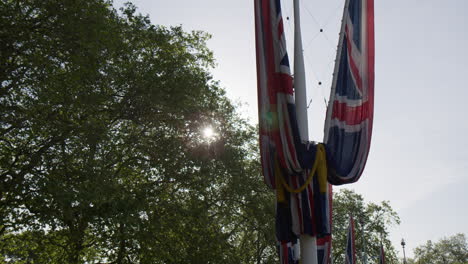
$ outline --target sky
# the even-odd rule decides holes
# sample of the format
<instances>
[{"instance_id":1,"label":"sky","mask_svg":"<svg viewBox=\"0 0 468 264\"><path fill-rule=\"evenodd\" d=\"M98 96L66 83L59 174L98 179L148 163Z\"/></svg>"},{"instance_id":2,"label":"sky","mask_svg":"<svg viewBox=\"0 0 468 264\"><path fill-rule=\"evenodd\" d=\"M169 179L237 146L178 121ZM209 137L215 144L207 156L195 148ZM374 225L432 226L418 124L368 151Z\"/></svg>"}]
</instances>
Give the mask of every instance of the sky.
<instances>
[{"instance_id":1,"label":"sky","mask_svg":"<svg viewBox=\"0 0 468 264\"><path fill-rule=\"evenodd\" d=\"M468 97L468 88L465 79L468 75L468 15L468 0L395 0L391 1L375 0L375 103L372 145L365 171L357 183L345 186L363 195L366 201L378 203L386 199L401 217L401 224L391 228L391 240L402 258L401 239L405 239L407 256L413 256L412 249L430 240L434 241L459 233L468 234L468 135L468 113L464 99ZM226 89L228 97L239 103L241 114L255 124L258 120L257 113L255 45L253 0L222 1L218 0L133 0L140 13L149 15L152 23L167 26L182 26L186 31L201 30L212 34L208 46L214 53L218 65L212 71L214 77ZM329 96L340 22L343 11L344 0L301 0L301 14L307 85L307 89L310 139L322 142L325 111L325 102ZM291 59L293 52L293 19L292 0L282 2L288 48ZM114 5L119 8L124 1L116 0Z\"/></svg>"}]
</instances>

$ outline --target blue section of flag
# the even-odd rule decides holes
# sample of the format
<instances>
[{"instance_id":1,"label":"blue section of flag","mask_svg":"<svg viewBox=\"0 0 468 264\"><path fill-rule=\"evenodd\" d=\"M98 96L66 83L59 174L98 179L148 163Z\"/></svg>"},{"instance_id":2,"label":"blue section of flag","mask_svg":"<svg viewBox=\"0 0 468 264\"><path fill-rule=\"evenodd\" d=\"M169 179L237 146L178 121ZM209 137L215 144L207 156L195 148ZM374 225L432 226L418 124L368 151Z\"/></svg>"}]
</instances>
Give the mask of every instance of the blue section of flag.
<instances>
[{"instance_id":1,"label":"blue section of flag","mask_svg":"<svg viewBox=\"0 0 468 264\"><path fill-rule=\"evenodd\" d=\"M348 58L348 45L346 41L344 41L341 53L340 65L339 65L336 88L336 94L340 96L346 96L349 100L354 100L363 99L359 92L353 79Z\"/></svg>"},{"instance_id":2,"label":"blue section of flag","mask_svg":"<svg viewBox=\"0 0 468 264\"><path fill-rule=\"evenodd\" d=\"M346 175L351 172L355 164L358 154L359 149L359 145L361 138L361 131L357 132L345 132L345 130L335 126L330 129L329 138L329 144L327 144L327 158L331 164L336 164L333 168L338 174L342 175Z\"/></svg>"},{"instance_id":3,"label":"blue section of flag","mask_svg":"<svg viewBox=\"0 0 468 264\"><path fill-rule=\"evenodd\" d=\"M360 40L361 34L361 20L362 22L361 13L362 4L361 0L350 0L348 12L354 29L352 38L358 49L361 50L361 38Z\"/></svg>"},{"instance_id":4,"label":"blue section of flag","mask_svg":"<svg viewBox=\"0 0 468 264\"><path fill-rule=\"evenodd\" d=\"M322 263L324 258L325 258L325 249L318 249L317 251L317 255L318 263L322 264L320 263Z\"/></svg>"},{"instance_id":5,"label":"blue section of flag","mask_svg":"<svg viewBox=\"0 0 468 264\"><path fill-rule=\"evenodd\" d=\"M276 14L277 15L279 15L281 12L281 1L279 0L275 0Z\"/></svg>"},{"instance_id":6,"label":"blue section of flag","mask_svg":"<svg viewBox=\"0 0 468 264\"><path fill-rule=\"evenodd\" d=\"M285 55L280 62L280 65L290 67L288 55L286 53Z\"/></svg>"}]
</instances>

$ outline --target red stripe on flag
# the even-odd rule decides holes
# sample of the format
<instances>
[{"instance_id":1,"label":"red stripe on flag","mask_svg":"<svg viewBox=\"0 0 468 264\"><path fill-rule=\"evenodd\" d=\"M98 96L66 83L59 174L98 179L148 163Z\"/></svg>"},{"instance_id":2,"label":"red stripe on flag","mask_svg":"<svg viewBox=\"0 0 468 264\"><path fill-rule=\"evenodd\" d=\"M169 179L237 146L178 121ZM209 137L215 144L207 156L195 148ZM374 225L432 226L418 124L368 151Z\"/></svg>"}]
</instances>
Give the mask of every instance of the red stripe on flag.
<instances>
[{"instance_id":1,"label":"red stripe on flag","mask_svg":"<svg viewBox=\"0 0 468 264\"><path fill-rule=\"evenodd\" d=\"M282 242L283 258L283 262L284 264L288 264L289 260L288 262L289 257L288 250L288 246L286 242L284 242L283 244Z\"/></svg>"},{"instance_id":2,"label":"red stripe on flag","mask_svg":"<svg viewBox=\"0 0 468 264\"><path fill-rule=\"evenodd\" d=\"M291 123L291 119L290 121L289 116L288 116L284 118L286 119L287 118L289 122L287 124L285 121L283 125L285 130L286 136L286 143L292 160L291 163L295 163L295 162L297 159L296 155L296 151L295 146L293 141L293 137L290 133ZM287 105L284 105L285 110L284 114L287 115L289 114L287 110ZM294 168L296 164L292 164L292 165Z\"/></svg>"},{"instance_id":3,"label":"red stripe on flag","mask_svg":"<svg viewBox=\"0 0 468 264\"><path fill-rule=\"evenodd\" d=\"M264 50L264 56L266 76L266 84L269 96L269 100L271 104L276 104L276 93L275 89L271 89L272 85L275 85L276 81L275 76L275 63L274 49L273 45L274 43L272 32L273 27L271 23L270 6L270 1L265 0L261 0L262 12L262 16L259 22L263 25L263 29L262 34L264 38L263 44Z\"/></svg>"},{"instance_id":4,"label":"red stripe on flag","mask_svg":"<svg viewBox=\"0 0 468 264\"><path fill-rule=\"evenodd\" d=\"M374 69L375 57L375 51L374 28L374 0L367 0L366 5L367 9L366 12L367 30L366 34L367 48L367 84L368 106L368 112L367 114L369 119L367 143L367 153L369 153L371 142L373 126L374 100L374 76L375 67ZM362 165L361 174L367 162L367 157Z\"/></svg>"},{"instance_id":5,"label":"red stripe on flag","mask_svg":"<svg viewBox=\"0 0 468 264\"><path fill-rule=\"evenodd\" d=\"M374 73L375 51L374 28L374 0L367 0L367 66L368 90L369 112L369 118L371 121L373 120L374 98ZM372 133L373 122L370 121L369 132L369 148L370 146L370 141Z\"/></svg>"},{"instance_id":6,"label":"red stripe on flag","mask_svg":"<svg viewBox=\"0 0 468 264\"><path fill-rule=\"evenodd\" d=\"M283 73L276 73L275 78L276 76L276 80L274 83L274 87L275 92L279 92L284 93L291 95L293 94L293 80L291 76L287 74Z\"/></svg>"},{"instance_id":7,"label":"red stripe on flag","mask_svg":"<svg viewBox=\"0 0 468 264\"><path fill-rule=\"evenodd\" d=\"M348 125L357 125L368 119L369 119L369 102L365 102L360 106L354 107L348 106L345 102L341 103L335 100L333 104L332 119L337 119L344 122Z\"/></svg>"}]
</instances>

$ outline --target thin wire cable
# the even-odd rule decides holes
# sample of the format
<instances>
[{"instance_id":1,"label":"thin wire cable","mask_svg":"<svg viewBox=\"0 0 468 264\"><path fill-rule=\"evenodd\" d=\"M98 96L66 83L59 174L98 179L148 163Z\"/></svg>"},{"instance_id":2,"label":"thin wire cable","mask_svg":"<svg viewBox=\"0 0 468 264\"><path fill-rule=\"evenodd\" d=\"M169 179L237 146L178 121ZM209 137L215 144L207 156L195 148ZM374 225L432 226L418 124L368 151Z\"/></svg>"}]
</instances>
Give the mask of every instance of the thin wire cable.
<instances>
[{"instance_id":1,"label":"thin wire cable","mask_svg":"<svg viewBox=\"0 0 468 264\"><path fill-rule=\"evenodd\" d=\"M324 99L325 103L325 106L327 106L326 100L325 93L323 89L322 85L317 85L319 86L318 89L313 89L313 91L319 90L319 96ZM311 69L312 75L316 81L316 83L320 82L323 84L319 79L319 78L316 71L312 70ZM307 54L305 57L305 61L310 67L311 68L313 67L312 62L311 64L310 59ZM307 108L309 108L313 101L313 97L311 94L311 98L308 104ZM316 87L316 85L313 86Z\"/></svg>"},{"instance_id":2,"label":"thin wire cable","mask_svg":"<svg viewBox=\"0 0 468 264\"><path fill-rule=\"evenodd\" d=\"M305 54L304 52L305 55L305 59L306 63L311 67L309 68L313 68L313 66L309 57L306 52ZM320 79L315 70L311 69L311 70L313 74L313 76L318 83L320 81Z\"/></svg>"},{"instance_id":3,"label":"thin wire cable","mask_svg":"<svg viewBox=\"0 0 468 264\"><path fill-rule=\"evenodd\" d=\"M332 20L331 19L335 16L337 12L340 8L341 4L337 5L330 14L325 21L322 27L317 19L305 4L301 1L304 8L318 27L321 31L317 32L308 42L303 49L304 51L309 48L316 38L322 33L327 42L329 43L330 47L333 51L333 55L336 55L336 48L327 35L322 29L329 24ZM324 83L318 75L322 76L318 72L313 69L314 67L311 60L306 52L304 52L305 56L305 60L307 64L308 64L310 68L310 72L312 72L312 76L319 85L318 89L313 90L319 90L320 96L324 101L325 107L329 106L328 105L324 90L322 86ZM334 61L334 56L332 57L327 65L327 69ZM291 32L293 32L290 20L288 20L288 26ZM313 98L311 98L307 107L308 109L313 101Z\"/></svg>"},{"instance_id":4,"label":"thin wire cable","mask_svg":"<svg viewBox=\"0 0 468 264\"><path fill-rule=\"evenodd\" d=\"M327 108L327 101L324 90L323 85L325 82L320 78L321 74L318 74L318 72L312 69L314 67L311 62L311 60L307 53L303 53L305 54L305 59L306 65L307 63L310 69L311 69L312 75L315 78L316 82L320 83L318 89L320 94L319 96L324 99L325 105ZM327 69L334 61L333 57L332 59L328 60L330 61L327 65ZM309 102L308 109L313 100L313 97Z\"/></svg>"},{"instance_id":5,"label":"thin wire cable","mask_svg":"<svg viewBox=\"0 0 468 264\"><path fill-rule=\"evenodd\" d=\"M313 14L311 12L303 2L302 0L302 7L303 5L305 9L309 14L312 18L319 28L320 28L320 24Z\"/></svg>"},{"instance_id":6,"label":"thin wire cable","mask_svg":"<svg viewBox=\"0 0 468 264\"><path fill-rule=\"evenodd\" d=\"M320 24L313 14L305 4L301 4L305 7L304 8L313 20L315 22L319 29L323 29L323 28L329 21L325 24L321 26ZM323 33L324 38L329 42L331 48L334 49L334 46L325 32L326 31L323 31L318 33ZM327 20L328 20L335 14L339 7L338 5L337 8L334 9L332 13ZM307 47L311 45L312 40L308 42ZM315 36L314 37L315 39Z\"/></svg>"},{"instance_id":7,"label":"thin wire cable","mask_svg":"<svg viewBox=\"0 0 468 264\"><path fill-rule=\"evenodd\" d=\"M321 32L320 31L316 33L309 42L305 45L304 50L306 50L312 43L315 39Z\"/></svg>"},{"instance_id":8,"label":"thin wire cable","mask_svg":"<svg viewBox=\"0 0 468 264\"><path fill-rule=\"evenodd\" d=\"M335 46L324 32L324 37L329 43L330 44L330 48L334 51L336 50Z\"/></svg>"},{"instance_id":9,"label":"thin wire cable","mask_svg":"<svg viewBox=\"0 0 468 264\"><path fill-rule=\"evenodd\" d=\"M325 27L332 21L331 19L338 14L340 14L340 12L337 12L343 9L344 7L344 3L339 3L333 10L329 16L325 20L325 24L322 26Z\"/></svg>"}]
</instances>

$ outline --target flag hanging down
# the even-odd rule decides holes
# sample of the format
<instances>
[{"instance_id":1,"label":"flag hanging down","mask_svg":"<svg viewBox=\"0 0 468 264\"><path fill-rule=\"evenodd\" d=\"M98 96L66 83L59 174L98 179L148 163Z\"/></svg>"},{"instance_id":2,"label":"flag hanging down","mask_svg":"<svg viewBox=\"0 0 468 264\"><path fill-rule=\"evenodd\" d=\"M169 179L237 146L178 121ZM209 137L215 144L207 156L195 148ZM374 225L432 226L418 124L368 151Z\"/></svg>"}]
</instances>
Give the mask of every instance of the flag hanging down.
<instances>
[{"instance_id":1,"label":"flag hanging down","mask_svg":"<svg viewBox=\"0 0 468 264\"><path fill-rule=\"evenodd\" d=\"M354 221L352 216L350 216L348 230L347 235L347 239L345 257L345 264L356 264L355 244L355 242Z\"/></svg>"},{"instance_id":2,"label":"flag hanging down","mask_svg":"<svg viewBox=\"0 0 468 264\"><path fill-rule=\"evenodd\" d=\"M266 184L271 188L276 189L278 200L276 211L276 236L280 246L281 263L294 263L295 259L290 256L299 235L306 234L317 236L329 235L331 229L330 225L331 213L330 206L331 189L327 183L325 149L322 145L317 145L301 142L297 121L295 104L293 94L293 85L283 28L280 0L254 0L255 6L256 46L258 95L260 141L260 146L262 170Z\"/></svg>"},{"instance_id":3,"label":"flag hanging down","mask_svg":"<svg viewBox=\"0 0 468 264\"><path fill-rule=\"evenodd\" d=\"M318 264L329 264L331 263L330 259L331 251L331 245L332 247L331 240L331 235L326 235L328 236L322 237L317 239L317 256Z\"/></svg>"},{"instance_id":4,"label":"flag hanging down","mask_svg":"<svg viewBox=\"0 0 468 264\"><path fill-rule=\"evenodd\" d=\"M332 239L332 230L330 229L328 234L326 234L318 238L317 239L317 254L318 264L330 264L331 262ZM329 216L330 213L331 215L332 209L332 185L328 183L327 198L329 203L328 204L328 213L323 215L325 215ZM331 229L332 224L332 219L330 216L327 220L328 221L328 225Z\"/></svg>"},{"instance_id":5,"label":"flag hanging down","mask_svg":"<svg viewBox=\"0 0 468 264\"><path fill-rule=\"evenodd\" d=\"M328 181L335 185L350 183L357 181L363 172L369 152L372 132L374 96L374 5L373 0L347 0L345 8L339 46L327 114L325 126L325 143L327 152L328 170Z\"/></svg>"},{"instance_id":6,"label":"flag hanging down","mask_svg":"<svg viewBox=\"0 0 468 264\"><path fill-rule=\"evenodd\" d=\"M279 253L280 261L281 264L299 264L299 259L297 250L299 250L299 245L297 244L297 240L296 240L292 242L279 242L278 249Z\"/></svg>"},{"instance_id":7,"label":"flag hanging down","mask_svg":"<svg viewBox=\"0 0 468 264\"><path fill-rule=\"evenodd\" d=\"M261 160L263 173L266 184L272 188L276 188L276 163L288 173L302 171L296 154L296 144L300 144L295 113L292 79L283 28L280 1L264 0L255 0L256 51L257 63L257 76L259 119Z\"/></svg>"}]
</instances>

